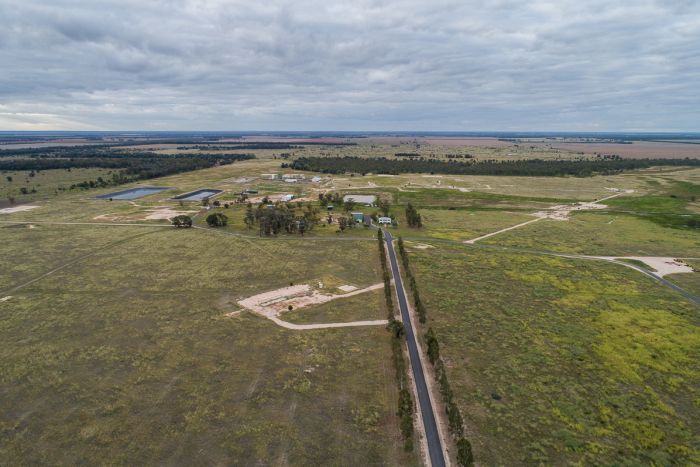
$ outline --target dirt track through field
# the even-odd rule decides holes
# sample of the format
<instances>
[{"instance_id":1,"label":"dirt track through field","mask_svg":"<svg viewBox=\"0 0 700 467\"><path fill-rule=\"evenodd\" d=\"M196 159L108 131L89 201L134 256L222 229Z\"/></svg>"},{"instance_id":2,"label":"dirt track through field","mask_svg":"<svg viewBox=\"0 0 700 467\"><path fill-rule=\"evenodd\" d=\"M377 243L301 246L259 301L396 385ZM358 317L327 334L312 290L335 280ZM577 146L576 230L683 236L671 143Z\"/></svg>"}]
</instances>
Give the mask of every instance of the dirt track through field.
<instances>
[{"instance_id":1,"label":"dirt track through field","mask_svg":"<svg viewBox=\"0 0 700 467\"><path fill-rule=\"evenodd\" d=\"M603 201L617 197L632 192L631 190L627 190L594 201L586 202L580 202L575 204L555 206L546 211L537 212L533 214L536 218L522 223L493 232L468 240L463 243L472 244L483 239L494 236L507 231L513 230L538 221L544 219L567 220L570 213L574 211L591 210L607 207L599 203Z\"/></svg>"}]
</instances>

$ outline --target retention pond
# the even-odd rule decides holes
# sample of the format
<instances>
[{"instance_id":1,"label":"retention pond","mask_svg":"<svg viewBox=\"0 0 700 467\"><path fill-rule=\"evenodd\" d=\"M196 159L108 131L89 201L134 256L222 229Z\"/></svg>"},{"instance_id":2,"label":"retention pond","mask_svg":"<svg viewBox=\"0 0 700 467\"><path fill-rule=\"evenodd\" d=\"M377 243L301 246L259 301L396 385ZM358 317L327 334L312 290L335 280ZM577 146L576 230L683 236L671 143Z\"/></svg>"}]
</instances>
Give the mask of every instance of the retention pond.
<instances>
[{"instance_id":1,"label":"retention pond","mask_svg":"<svg viewBox=\"0 0 700 467\"><path fill-rule=\"evenodd\" d=\"M139 187L126 190L111 193L97 196L96 198L101 199L126 200L131 200L136 199L157 193L170 189L167 187Z\"/></svg>"},{"instance_id":2,"label":"retention pond","mask_svg":"<svg viewBox=\"0 0 700 467\"><path fill-rule=\"evenodd\" d=\"M196 191L183 194L176 196L172 199L178 200L189 201L200 201L209 198L222 192L222 190L212 189L201 189Z\"/></svg>"}]
</instances>

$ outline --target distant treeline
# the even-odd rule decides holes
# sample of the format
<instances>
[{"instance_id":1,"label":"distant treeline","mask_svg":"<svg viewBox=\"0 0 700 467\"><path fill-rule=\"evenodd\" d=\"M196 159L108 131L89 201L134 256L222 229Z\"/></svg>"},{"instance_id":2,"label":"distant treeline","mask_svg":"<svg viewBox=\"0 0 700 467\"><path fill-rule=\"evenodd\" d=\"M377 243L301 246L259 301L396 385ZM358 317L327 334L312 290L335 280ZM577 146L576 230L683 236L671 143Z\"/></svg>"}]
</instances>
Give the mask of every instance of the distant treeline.
<instances>
[{"instance_id":1,"label":"distant treeline","mask_svg":"<svg viewBox=\"0 0 700 467\"><path fill-rule=\"evenodd\" d=\"M248 150L273 149L301 149L305 146L311 145L314 146L353 146L358 144L356 143L334 142L311 142L295 143L273 142L221 142L223 143L203 144L199 144L192 146L180 146L176 149L185 150L189 149L212 150L221 150L244 149Z\"/></svg>"},{"instance_id":2,"label":"distant treeline","mask_svg":"<svg viewBox=\"0 0 700 467\"><path fill-rule=\"evenodd\" d=\"M92 168L121 169L120 183L124 183L130 181L153 178L189 171L207 168L255 158L254 154L201 154L171 155L159 154L151 152L124 152L111 150L107 148L83 147L77 148L64 147L60 148L44 148L40 149L4 151L0 154L4 156L9 153L18 158L8 158L0 157L0 171L19 171L26 170L35 171L57 169Z\"/></svg>"},{"instance_id":3,"label":"distant treeline","mask_svg":"<svg viewBox=\"0 0 700 467\"><path fill-rule=\"evenodd\" d=\"M460 162L429 159L420 159L402 160L379 158L347 157L301 157L291 163L283 163L282 168L288 167L297 170L313 171L322 173L341 174L347 172L365 174L369 173L384 174L419 173L432 173L462 175L529 176L574 176L583 177L599 174L608 175L630 170L641 169L656 166L700 166L700 159L606 159L590 160L586 159L568 160L544 160L538 159L497 161L493 160Z\"/></svg>"}]
</instances>

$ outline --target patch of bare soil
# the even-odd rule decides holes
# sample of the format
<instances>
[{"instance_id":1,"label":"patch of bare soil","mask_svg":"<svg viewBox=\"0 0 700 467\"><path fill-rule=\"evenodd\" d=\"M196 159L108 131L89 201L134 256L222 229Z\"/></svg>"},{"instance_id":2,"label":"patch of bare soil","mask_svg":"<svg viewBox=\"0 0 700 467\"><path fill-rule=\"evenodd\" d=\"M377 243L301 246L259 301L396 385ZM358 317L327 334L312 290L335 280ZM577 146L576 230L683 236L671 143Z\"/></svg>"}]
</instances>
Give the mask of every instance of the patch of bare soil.
<instances>
[{"instance_id":1,"label":"patch of bare soil","mask_svg":"<svg viewBox=\"0 0 700 467\"><path fill-rule=\"evenodd\" d=\"M199 211L193 210L174 210L169 207L158 207L148 210L148 214L147 214L144 219L149 220L169 220L179 215L187 215L195 213Z\"/></svg>"},{"instance_id":2,"label":"patch of bare soil","mask_svg":"<svg viewBox=\"0 0 700 467\"><path fill-rule=\"evenodd\" d=\"M689 265L680 259L669 257L658 257L636 256L616 257L600 256L596 258L612 260L619 260L624 259L640 261L652 268L655 275L662 277L669 274L684 273L690 273L695 272L694 268Z\"/></svg>"},{"instance_id":3,"label":"patch of bare soil","mask_svg":"<svg viewBox=\"0 0 700 467\"><path fill-rule=\"evenodd\" d=\"M345 294L325 294L307 284L294 285L263 293L238 301L240 306L266 318L285 328L298 330L305 329L315 329L339 327L380 325L386 324L387 320L375 320L340 323L309 324L301 325L285 322L278 317L281 313L290 309L296 310L312 305L325 303L338 298L343 298L383 288L383 282L361 289L355 289Z\"/></svg>"},{"instance_id":4,"label":"patch of bare soil","mask_svg":"<svg viewBox=\"0 0 700 467\"><path fill-rule=\"evenodd\" d=\"M0 209L0 214L7 214L19 212L28 211L37 208L41 207L40 206L34 205L22 205L18 206L10 207Z\"/></svg>"}]
</instances>

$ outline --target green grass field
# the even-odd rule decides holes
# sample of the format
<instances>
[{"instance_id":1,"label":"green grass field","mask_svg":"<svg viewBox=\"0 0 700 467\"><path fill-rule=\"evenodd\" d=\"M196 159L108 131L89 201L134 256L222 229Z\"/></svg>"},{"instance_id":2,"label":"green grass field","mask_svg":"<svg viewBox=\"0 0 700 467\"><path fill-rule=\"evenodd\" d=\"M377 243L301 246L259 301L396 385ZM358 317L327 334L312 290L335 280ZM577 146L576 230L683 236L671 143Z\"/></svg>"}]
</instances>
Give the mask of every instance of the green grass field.
<instances>
[{"instance_id":1,"label":"green grass field","mask_svg":"<svg viewBox=\"0 0 700 467\"><path fill-rule=\"evenodd\" d=\"M282 319L293 323L304 324L343 322L366 320L377 320L386 319L387 314L384 302L383 290L377 290L345 298L341 298L325 303L283 313Z\"/></svg>"},{"instance_id":2,"label":"green grass field","mask_svg":"<svg viewBox=\"0 0 700 467\"><path fill-rule=\"evenodd\" d=\"M49 226L32 229L3 229L13 233L12 241L0 245L3 258L13 254L1 276L4 284L14 285L87 252L99 252L11 294L12 298L0 303L1 406L0 415L0 457L19 463L98 464L203 463L322 464L333 458L356 465L417 463L415 453L404 454L395 413L397 391L390 359L390 336L383 327L296 332L283 329L267 320L245 312L229 317L225 314L238 309L235 300L295 282L328 277L339 283L371 283L379 281L376 247L372 242L320 243L305 249L289 242L249 241L205 231L127 227ZM344 302L348 314L365 313L367 302ZM35 245L42 245L27 271L20 251L30 252ZM107 247L108 242L127 240Z\"/></svg>"},{"instance_id":3,"label":"green grass field","mask_svg":"<svg viewBox=\"0 0 700 467\"><path fill-rule=\"evenodd\" d=\"M319 226L307 234L264 238L244 225L244 205L203 210L200 202L176 202L172 196L202 188L221 189L220 202L232 202L244 188L259 190L258 196L289 193L316 203L319 192L370 193L389 199L400 226L390 231L405 238L421 294L425 302L476 457L477 465L561 464L659 465L700 463L697 435L700 430L700 337L697 309L676 293L621 265L529 254L529 250L611 256L643 255L700 258L699 231L684 224L700 212L697 198L700 169L655 169L604 177L481 177L408 174L397 176L322 176L322 181L292 184L270 179L270 173L287 173L273 150L263 150L257 159L142 182L171 189L133 201L97 200L95 196L136 185L53 194L59 186L96 178L98 171L45 171L31 178L38 183L34 210L0 214L0 301L0 343L0 457L16 464L133 464L416 465L420 454L403 452L397 416L397 389L391 360L390 335L383 327L306 331L290 331L240 308L239 299L289 285L320 282L332 293L345 284L363 287L382 281L374 229L356 228L337 234L337 225ZM321 323L386 318L382 290L283 313L283 319L296 323ZM611 194L615 188L635 191L608 201L606 210L573 213L568 221L543 220L465 246L463 241L533 219L532 213L563 203L594 200ZM294 149L296 155L388 155L412 151L410 143ZM167 219L147 219L160 211L196 213L194 229L172 229ZM666 276L689 292L700 296L699 272ZM423 216L423 229L407 228L403 210L411 201ZM220 211L230 218L226 228L206 229L205 215ZM417 151L442 157L467 148L420 146ZM515 157L483 147L474 149L475 156ZM535 153L524 148L516 156L529 157ZM368 215L377 208L357 207ZM558 150L540 156L558 158Z\"/></svg>"},{"instance_id":4,"label":"green grass field","mask_svg":"<svg viewBox=\"0 0 700 467\"><path fill-rule=\"evenodd\" d=\"M437 244L434 250L411 250L412 266L429 313L429 323L437 333L453 390L462 410L477 459L485 465L546 464L686 465L700 462L697 440L700 416L700 329L697 308L675 293L624 267L596 262L497 252Z\"/></svg>"},{"instance_id":5,"label":"green grass field","mask_svg":"<svg viewBox=\"0 0 700 467\"><path fill-rule=\"evenodd\" d=\"M573 214L568 221L544 220L482 240L482 244L536 249L579 254L618 256L657 256L700 257L700 236L697 231L689 228L680 229L664 227L655 222L626 214L594 213Z\"/></svg>"}]
</instances>

